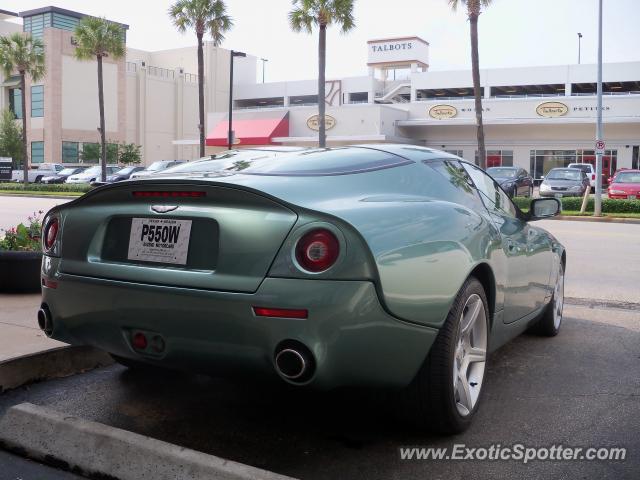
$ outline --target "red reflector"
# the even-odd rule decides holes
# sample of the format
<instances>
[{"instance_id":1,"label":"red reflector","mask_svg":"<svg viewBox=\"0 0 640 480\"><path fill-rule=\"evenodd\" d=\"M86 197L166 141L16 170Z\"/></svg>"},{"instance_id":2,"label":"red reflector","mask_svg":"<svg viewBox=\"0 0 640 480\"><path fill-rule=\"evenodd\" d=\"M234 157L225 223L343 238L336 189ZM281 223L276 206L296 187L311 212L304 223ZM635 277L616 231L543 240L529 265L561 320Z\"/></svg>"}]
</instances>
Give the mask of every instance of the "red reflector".
<instances>
[{"instance_id":1,"label":"red reflector","mask_svg":"<svg viewBox=\"0 0 640 480\"><path fill-rule=\"evenodd\" d=\"M136 332L133 336L132 340L132 344L135 349L140 350L145 350L147 347L147 339L144 333L140 332Z\"/></svg>"},{"instance_id":2,"label":"red reflector","mask_svg":"<svg viewBox=\"0 0 640 480\"><path fill-rule=\"evenodd\" d=\"M201 191L133 191L132 193L134 197L139 198L153 197L156 198L160 197L163 198L192 198L205 197L207 192Z\"/></svg>"},{"instance_id":3,"label":"red reflector","mask_svg":"<svg viewBox=\"0 0 640 480\"><path fill-rule=\"evenodd\" d=\"M596 176L595 174L592 174L592 180L595 180Z\"/></svg>"},{"instance_id":4,"label":"red reflector","mask_svg":"<svg viewBox=\"0 0 640 480\"><path fill-rule=\"evenodd\" d=\"M308 316L308 310L304 309L289 309L275 308L257 307L253 307L254 312L256 316L269 317L289 318L306 319Z\"/></svg>"},{"instance_id":5,"label":"red reflector","mask_svg":"<svg viewBox=\"0 0 640 480\"><path fill-rule=\"evenodd\" d=\"M42 277L42 286L52 289L57 289L58 283L58 282L51 280L45 277Z\"/></svg>"}]
</instances>

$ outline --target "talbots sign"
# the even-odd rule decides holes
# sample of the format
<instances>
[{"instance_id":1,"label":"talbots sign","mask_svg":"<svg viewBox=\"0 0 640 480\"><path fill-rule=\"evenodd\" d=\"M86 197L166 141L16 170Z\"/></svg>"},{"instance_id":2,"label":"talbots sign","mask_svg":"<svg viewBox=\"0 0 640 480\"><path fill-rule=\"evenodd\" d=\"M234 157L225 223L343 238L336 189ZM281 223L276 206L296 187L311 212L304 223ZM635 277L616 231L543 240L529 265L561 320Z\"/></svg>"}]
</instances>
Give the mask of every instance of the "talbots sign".
<instances>
[{"instance_id":1,"label":"talbots sign","mask_svg":"<svg viewBox=\"0 0 640 480\"><path fill-rule=\"evenodd\" d=\"M314 115L309 117L307 121L307 127L312 130L317 131L319 130L319 115ZM329 115L325 115L325 129L328 130L332 129L336 124L336 119Z\"/></svg>"},{"instance_id":2,"label":"talbots sign","mask_svg":"<svg viewBox=\"0 0 640 480\"><path fill-rule=\"evenodd\" d=\"M546 117L550 118L563 116L567 114L569 109L566 104L559 102L545 102L537 106L536 112L539 116Z\"/></svg>"},{"instance_id":3,"label":"talbots sign","mask_svg":"<svg viewBox=\"0 0 640 480\"><path fill-rule=\"evenodd\" d=\"M429 116L433 118L438 120L454 118L458 112L456 108L452 106L448 105L435 105L429 109Z\"/></svg>"}]
</instances>

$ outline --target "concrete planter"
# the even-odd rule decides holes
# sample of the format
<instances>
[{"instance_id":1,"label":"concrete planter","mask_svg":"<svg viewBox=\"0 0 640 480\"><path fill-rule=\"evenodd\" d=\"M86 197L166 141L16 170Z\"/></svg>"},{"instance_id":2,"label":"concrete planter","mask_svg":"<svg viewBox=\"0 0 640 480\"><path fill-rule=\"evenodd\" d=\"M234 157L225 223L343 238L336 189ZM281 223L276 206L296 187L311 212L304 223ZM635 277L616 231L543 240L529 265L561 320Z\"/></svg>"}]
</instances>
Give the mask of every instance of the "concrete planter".
<instances>
[{"instance_id":1,"label":"concrete planter","mask_svg":"<svg viewBox=\"0 0 640 480\"><path fill-rule=\"evenodd\" d=\"M42 252L3 251L0 251L0 292L40 292L40 269L42 256Z\"/></svg>"}]
</instances>

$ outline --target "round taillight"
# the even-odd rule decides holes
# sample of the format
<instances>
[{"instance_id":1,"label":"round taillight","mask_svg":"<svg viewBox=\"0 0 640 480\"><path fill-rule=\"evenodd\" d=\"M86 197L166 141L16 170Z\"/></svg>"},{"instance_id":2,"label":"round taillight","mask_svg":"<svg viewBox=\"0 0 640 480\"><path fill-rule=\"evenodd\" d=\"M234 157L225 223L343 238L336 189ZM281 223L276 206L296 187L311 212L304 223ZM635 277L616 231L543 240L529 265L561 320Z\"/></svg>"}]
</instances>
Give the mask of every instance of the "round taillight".
<instances>
[{"instance_id":1,"label":"round taillight","mask_svg":"<svg viewBox=\"0 0 640 480\"><path fill-rule=\"evenodd\" d=\"M135 332L132 338L132 344L135 349L140 350L144 350L147 348L148 342L145 334L141 332Z\"/></svg>"},{"instance_id":2,"label":"round taillight","mask_svg":"<svg viewBox=\"0 0 640 480\"><path fill-rule=\"evenodd\" d=\"M44 241L44 245L47 250L51 250L54 245L58 233L59 227L59 222L57 218L52 218L46 225L45 230L43 234Z\"/></svg>"},{"instance_id":3,"label":"round taillight","mask_svg":"<svg viewBox=\"0 0 640 480\"><path fill-rule=\"evenodd\" d=\"M309 232L300 238L296 246L296 258L300 266L305 270L312 272L321 272L326 270L332 266L338 258L340 249L338 240L334 234L328 230L324 229L317 229Z\"/></svg>"}]
</instances>

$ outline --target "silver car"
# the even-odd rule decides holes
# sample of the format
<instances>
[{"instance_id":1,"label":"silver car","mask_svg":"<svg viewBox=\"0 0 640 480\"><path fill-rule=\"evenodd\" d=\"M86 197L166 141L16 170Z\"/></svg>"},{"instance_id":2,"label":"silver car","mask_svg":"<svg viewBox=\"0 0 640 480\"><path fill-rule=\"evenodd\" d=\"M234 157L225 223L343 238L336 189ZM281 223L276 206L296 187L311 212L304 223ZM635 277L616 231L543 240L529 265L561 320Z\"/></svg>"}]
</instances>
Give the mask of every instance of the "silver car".
<instances>
[{"instance_id":1,"label":"silver car","mask_svg":"<svg viewBox=\"0 0 640 480\"><path fill-rule=\"evenodd\" d=\"M145 169L141 171L135 173L130 176L129 179L137 179L142 178L159 173L171 167L184 163L183 161L175 160L170 160L168 161L158 161L154 162Z\"/></svg>"},{"instance_id":2,"label":"silver car","mask_svg":"<svg viewBox=\"0 0 640 480\"><path fill-rule=\"evenodd\" d=\"M589 178L582 170L574 168L555 168L550 170L540 185L540 196L546 197L580 196L584 195L586 189L590 188Z\"/></svg>"}]
</instances>

